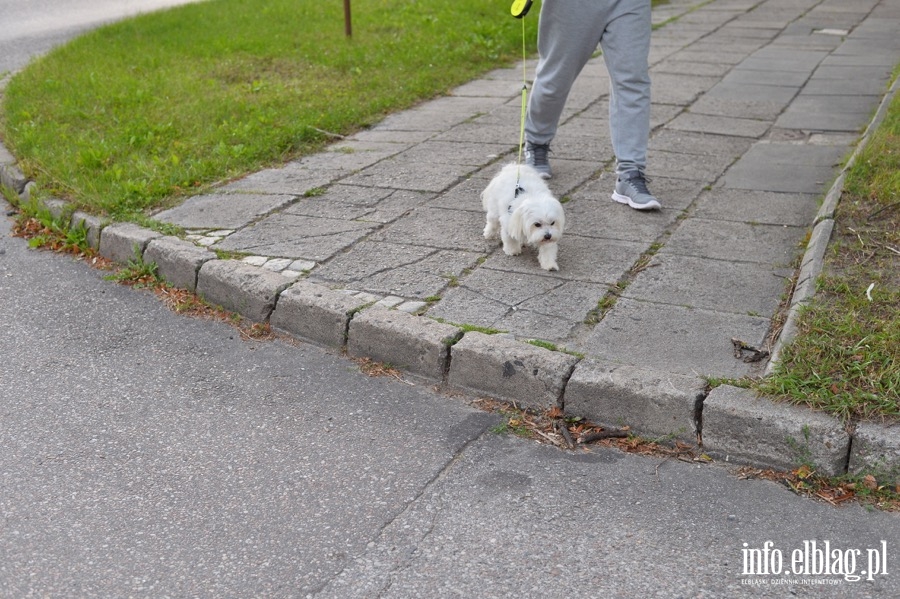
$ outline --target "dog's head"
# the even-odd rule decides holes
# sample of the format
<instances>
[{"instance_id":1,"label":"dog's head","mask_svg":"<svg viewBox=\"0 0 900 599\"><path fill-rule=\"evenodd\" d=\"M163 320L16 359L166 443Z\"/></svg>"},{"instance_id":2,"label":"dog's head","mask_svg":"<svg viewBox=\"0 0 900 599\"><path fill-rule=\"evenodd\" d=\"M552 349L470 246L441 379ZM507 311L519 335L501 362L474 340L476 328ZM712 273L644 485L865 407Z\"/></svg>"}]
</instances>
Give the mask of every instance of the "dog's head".
<instances>
[{"instance_id":1,"label":"dog's head","mask_svg":"<svg viewBox=\"0 0 900 599\"><path fill-rule=\"evenodd\" d=\"M510 235L522 242L534 246L538 246L544 243L550 243L559 241L565 228L565 216L563 208L559 201L548 194L526 194L524 198L510 218Z\"/></svg>"}]
</instances>

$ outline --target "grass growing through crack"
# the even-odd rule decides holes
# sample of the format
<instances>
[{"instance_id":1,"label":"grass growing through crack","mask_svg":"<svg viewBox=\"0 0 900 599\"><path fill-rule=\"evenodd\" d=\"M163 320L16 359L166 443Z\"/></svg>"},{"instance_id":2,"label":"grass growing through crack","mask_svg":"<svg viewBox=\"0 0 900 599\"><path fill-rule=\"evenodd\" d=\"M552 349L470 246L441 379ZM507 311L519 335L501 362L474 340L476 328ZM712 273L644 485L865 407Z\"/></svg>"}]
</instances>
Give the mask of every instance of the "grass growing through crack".
<instances>
[{"instance_id":1,"label":"grass growing through crack","mask_svg":"<svg viewBox=\"0 0 900 599\"><path fill-rule=\"evenodd\" d=\"M817 292L811 304L799 313L797 338L782 351L781 360L773 376L758 383L756 389L792 402L824 410L845 419L900 419L900 94L893 99L886 118L848 172L844 193L835 213L835 225L824 272L817 282Z\"/></svg>"}]
</instances>

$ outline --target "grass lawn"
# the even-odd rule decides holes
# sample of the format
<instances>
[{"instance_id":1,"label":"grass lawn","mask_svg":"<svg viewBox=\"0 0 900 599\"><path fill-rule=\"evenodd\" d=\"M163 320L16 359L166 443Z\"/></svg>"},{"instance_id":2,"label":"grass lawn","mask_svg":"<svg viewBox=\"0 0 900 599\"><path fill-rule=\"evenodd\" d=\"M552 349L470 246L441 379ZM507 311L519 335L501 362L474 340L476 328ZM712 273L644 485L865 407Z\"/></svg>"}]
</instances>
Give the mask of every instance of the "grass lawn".
<instances>
[{"instance_id":1,"label":"grass lawn","mask_svg":"<svg viewBox=\"0 0 900 599\"><path fill-rule=\"evenodd\" d=\"M353 38L345 37L343 3L306 0L211 0L121 22L90 33L34 62L8 82L0 119L0 137L40 188L87 211L124 220L138 220L147 210L179 201L179 197L206 184L247 173L318 149L335 134L346 135L377 121L386 114L440 94L499 65L507 65L522 57L522 21L510 17L509 5L473 0L442 1L374 0L352 4ZM524 21L527 47L535 48L538 5Z\"/></svg>"},{"instance_id":2,"label":"grass lawn","mask_svg":"<svg viewBox=\"0 0 900 599\"><path fill-rule=\"evenodd\" d=\"M810 306L801 312L796 340L782 351L780 364L773 376L760 382L759 389L787 400L825 410L843 418L900 419L900 95L896 95L884 121L848 172L844 193L836 210L834 231L826 260L825 271L818 281L817 292Z\"/></svg>"}]
</instances>

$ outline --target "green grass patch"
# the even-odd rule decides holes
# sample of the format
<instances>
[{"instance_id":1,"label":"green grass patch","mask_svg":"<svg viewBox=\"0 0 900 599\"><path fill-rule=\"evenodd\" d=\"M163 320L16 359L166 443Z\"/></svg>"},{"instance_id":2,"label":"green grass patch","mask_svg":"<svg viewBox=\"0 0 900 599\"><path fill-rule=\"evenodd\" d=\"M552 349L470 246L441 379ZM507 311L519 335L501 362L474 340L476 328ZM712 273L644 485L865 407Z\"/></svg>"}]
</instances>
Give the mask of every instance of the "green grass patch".
<instances>
[{"instance_id":1,"label":"green grass patch","mask_svg":"<svg viewBox=\"0 0 900 599\"><path fill-rule=\"evenodd\" d=\"M77 208L129 221L153 209L173 204L204 186L319 150L336 135L347 135L376 122L388 113L441 94L497 66L513 64L522 54L522 22L508 16L508 6L468 0L449 3L432 0L378 0L353 6L353 38L344 36L342 4L307 0L212 0L142 16L98 29L48 54L11 78L6 90L0 123L0 137L20 160L20 166L44 191L73 202ZM526 47L535 48L537 18L525 19Z\"/></svg>"},{"instance_id":2,"label":"green grass patch","mask_svg":"<svg viewBox=\"0 0 900 599\"><path fill-rule=\"evenodd\" d=\"M855 418L870 419L900 419L900 96L896 96L884 121L848 172L844 194L835 214L835 228L827 256L825 271L818 281L817 293L810 305L798 317L798 336L782 352L781 361L773 376L757 383L758 390L793 402L821 409L845 419Z\"/></svg>"}]
</instances>

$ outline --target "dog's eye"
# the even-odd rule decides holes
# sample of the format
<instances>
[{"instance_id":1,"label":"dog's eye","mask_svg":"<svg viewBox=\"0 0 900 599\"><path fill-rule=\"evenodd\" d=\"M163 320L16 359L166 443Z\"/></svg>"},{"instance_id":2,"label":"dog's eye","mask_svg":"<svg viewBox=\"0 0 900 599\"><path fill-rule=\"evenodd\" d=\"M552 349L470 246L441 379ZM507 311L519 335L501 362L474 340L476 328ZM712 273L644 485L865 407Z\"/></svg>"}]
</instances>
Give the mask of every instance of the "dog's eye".
<instances>
[{"instance_id":1,"label":"dog's eye","mask_svg":"<svg viewBox=\"0 0 900 599\"><path fill-rule=\"evenodd\" d=\"M539 228L541 227L541 223L539 222L534 224L534 227Z\"/></svg>"},{"instance_id":2,"label":"dog's eye","mask_svg":"<svg viewBox=\"0 0 900 599\"><path fill-rule=\"evenodd\" d=\"M550 226L555 226L555 221L552 221L550 224Z\"/></svg>"}]
</instances>

